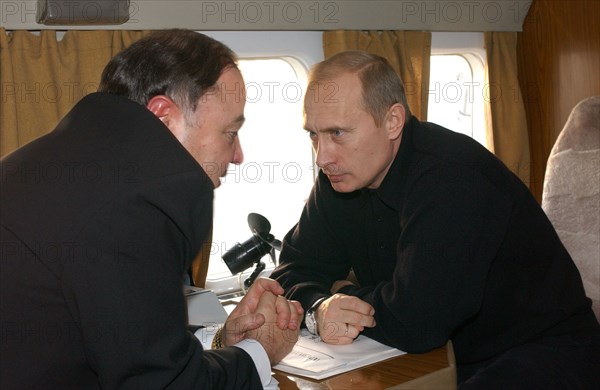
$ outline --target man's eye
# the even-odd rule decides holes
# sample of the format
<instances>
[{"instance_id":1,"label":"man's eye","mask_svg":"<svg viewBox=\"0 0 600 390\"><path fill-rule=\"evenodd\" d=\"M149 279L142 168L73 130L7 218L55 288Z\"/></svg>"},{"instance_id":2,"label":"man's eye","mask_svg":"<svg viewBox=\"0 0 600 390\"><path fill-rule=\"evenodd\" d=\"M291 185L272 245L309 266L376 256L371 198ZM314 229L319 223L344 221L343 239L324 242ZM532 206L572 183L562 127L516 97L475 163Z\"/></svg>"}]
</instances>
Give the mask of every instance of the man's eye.
<instances>
[{"instance_id":1,"label":"man's eye","mask_svg":"<svg viewBox=\"0 0 600 390\"><path fill-rule=\"evenodd\" d=\"M335 130L333 133L333 134L335 137L339 137L343 135L344 133L344 131L342 130Z\"/></svg>"},{"instance_id":2,"label":"man's eye","mask_svg":"<svg viewBox=\"0 0 600 390\"><path fill-rule=\"evenodd\" d=\"M310 131L307 132L310 138L312 139L316 138L316 132Z\"/></svg>"}]
</instances>

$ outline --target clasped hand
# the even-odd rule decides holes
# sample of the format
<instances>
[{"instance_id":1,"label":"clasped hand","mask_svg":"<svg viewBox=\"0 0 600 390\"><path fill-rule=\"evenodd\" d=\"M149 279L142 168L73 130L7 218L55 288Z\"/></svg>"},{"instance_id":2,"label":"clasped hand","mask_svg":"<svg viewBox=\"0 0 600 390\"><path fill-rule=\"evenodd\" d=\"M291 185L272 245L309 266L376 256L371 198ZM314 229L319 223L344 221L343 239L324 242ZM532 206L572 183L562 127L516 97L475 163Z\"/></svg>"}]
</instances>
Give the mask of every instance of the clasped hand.
<instances>
[{"instance_id":1,"label":"clasped hand","mask_svg":"<svg viewBox=\"0 0 600 390\"><path fill-rule=\"evenodd\" d=\"M357 297L342 294L336 292L341 288L352 283L344 280L336 282L331 288L332 296L321 303L317 309L316 316L319 335L324 342L332 344L349 344L363 331L365 327L374 327L376 324L374 317L374 309L371 305Z\"/></svg>"},{"instance_id":2,"label":"clasped hand","mask_svg":"<svg viewBox=\"0 0 600 390\"><path fill-rule=\"evenodd\" d=\"M266 278L258 278L252 285L244 297L226 320L222 334L223 344L228 347L246 338L257 340L264 348L272 364L276 364L291 351L298 338L299 329L303 316L303 309L298 301L290 301L281 296L284 292L283 288L274 280Z\"/></svg>"}]
</instances>

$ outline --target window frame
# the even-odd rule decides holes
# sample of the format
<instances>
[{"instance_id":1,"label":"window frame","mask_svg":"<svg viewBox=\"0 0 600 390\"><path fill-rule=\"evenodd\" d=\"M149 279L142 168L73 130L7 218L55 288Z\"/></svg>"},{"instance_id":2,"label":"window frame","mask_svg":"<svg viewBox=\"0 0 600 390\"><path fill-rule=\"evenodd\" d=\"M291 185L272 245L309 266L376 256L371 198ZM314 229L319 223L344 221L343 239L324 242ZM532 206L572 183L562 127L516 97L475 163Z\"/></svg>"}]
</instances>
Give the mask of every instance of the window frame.
<instances>
[{"instance_id":1,"label":"window frame","mask_svg":"<svg viewBox=\"0 0 600 390\"><path fill-rule=\"evenodd\" d=\"M486 104L485 97L486 87L485 83L487 82L485 75L486 71L487 58L484 45L484 32L432 32L431 56L440 55L457 55L463 57L469 64L473 73L473 80L480 80L473 88L474 95L472 111L474 124L480 123L481 128L474 126L473 133L473 139L485 146L488 150L492 150L493 144L489 136L488 122L486 119Z\"/></svg>"}]
</instances>

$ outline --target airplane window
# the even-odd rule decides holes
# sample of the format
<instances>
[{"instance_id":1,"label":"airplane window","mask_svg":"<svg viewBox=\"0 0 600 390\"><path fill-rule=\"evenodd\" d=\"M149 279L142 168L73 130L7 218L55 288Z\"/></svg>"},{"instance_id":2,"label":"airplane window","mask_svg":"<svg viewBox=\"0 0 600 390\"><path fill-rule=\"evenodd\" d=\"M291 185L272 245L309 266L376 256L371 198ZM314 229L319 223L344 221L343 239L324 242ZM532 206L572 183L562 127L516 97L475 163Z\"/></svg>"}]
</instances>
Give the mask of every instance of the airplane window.
<instances>
[{"instance_id":1,"label":"airplane window","mask_svg":"<svg viewBox=\"0 0 600 390\"><path fill-rule=\"evenodd\" d=\"M249 269L239 276L233 277L222 259L222 255L237 243L242 243L252 236L247 220L248 213L262 214L271 223L271 234L280 240L297 221L315 178L311 142L302 127L302 108L307 72L305 67L291 58L263 58L259 59L240 59L239 66L245 81L247 93L245 112L246 121L239 134L245 160L240 166L230 165L227 175L222 180L222 185L215 190L213 235L207 282L207 287L219 294L240 290L241 284L254 269ZM268 255L261 260L267 264L267 271L274 267Z\"/></svg>"},{"instance_id":2,"label":"airplane window","mask_svg":"<svg viewBox=\"0 0 600 390\"><path fill-rule=\"evenodd\" d=\"M430 60L430 81L428 99L428 120L455 131L472 137L483 145L488 147L484 103L491 92L485 84L485 52L483 46L483 33L443 33L433 32L432 37L432 54Z\"/></svg>"},{"instance_id":3,"label":"airplane window","mask_svg":"<svg viewBox=\"0 0 600 390\"><path fill-rule=\"evenodd\" d=\"M430 65L430 80L428 106L428 121L436 123L454 131L470 136L485 145L485 125L483 121L483 80L478 80L477 73L473 70L472 65L468 58L462 55L432 55Z\"/></svg>"}]
</instances>

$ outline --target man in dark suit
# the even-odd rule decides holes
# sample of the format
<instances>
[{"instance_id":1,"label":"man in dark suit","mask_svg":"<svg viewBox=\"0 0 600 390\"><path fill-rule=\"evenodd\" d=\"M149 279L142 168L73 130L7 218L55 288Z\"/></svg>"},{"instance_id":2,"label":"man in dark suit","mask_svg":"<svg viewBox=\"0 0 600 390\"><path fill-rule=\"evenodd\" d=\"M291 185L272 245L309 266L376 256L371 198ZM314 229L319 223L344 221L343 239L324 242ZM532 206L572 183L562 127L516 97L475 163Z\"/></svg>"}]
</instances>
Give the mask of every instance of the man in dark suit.
<instances>
[{"instance_id":1,"label":"man in dark suit","mask_svg":"<svg viewBox=\"0 0 600 390\"><path fill-rule=\"evenodd\" d=\"M259 279L231 315L211 344L218 350L206 350L187 328L186 306L182 291L182 278L211 228L213 192L230 163L238 164L244 159L237 135L244 121L245 88L232 51L223 44L203 35L183 30L166 30L142 39L112 59L103 72L99 91L82 99L52 132L32 142L0 160L1 337L0 388L5 389L122 389L260 388L270 380L270 364L277 362L290 351L296 339L302 308L280 296L282 289L274 280Z\"/></svg>"}]
</instances>

